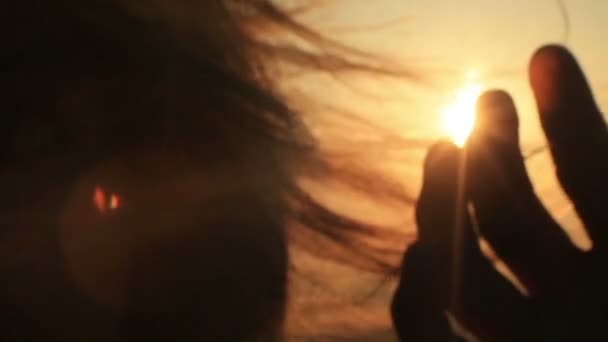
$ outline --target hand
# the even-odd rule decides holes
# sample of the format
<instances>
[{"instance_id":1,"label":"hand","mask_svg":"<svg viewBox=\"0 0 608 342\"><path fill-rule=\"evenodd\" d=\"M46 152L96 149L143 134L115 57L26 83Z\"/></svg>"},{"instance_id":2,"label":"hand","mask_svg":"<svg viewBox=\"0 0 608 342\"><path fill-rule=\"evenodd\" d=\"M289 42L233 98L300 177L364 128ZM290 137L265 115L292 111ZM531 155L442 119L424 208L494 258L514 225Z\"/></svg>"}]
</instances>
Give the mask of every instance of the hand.
<instances>
[{"instance_id":1,"label":"hand","mask_svg":"<svg viewBox=\"0 0 608 342\"><path fill-rule=\"evenodd\" d=\"M392 304L393 320L403 341L446 341L455 340L445 315L446 310L471 332L483 341L509 341L608 340L608 207L604 199L608 192L608 132L584 76L574 57L562 47L546 46L537 51L530 64L530 79L540 116L561 185L572 201L593 243L592 251L584 252L576 248L534 194L518 144L518 120L513 102L506 93L498 91L488 92L479 99L477 111L477 125L464 150L460 150L448 143L441 143L431 149L425 163L423 188L416 211L420 239L406 252L401 282ZM493 265L479 250L479 237L483 237L492 247L500 259L506 263L527 290L526 296L496 271ZM467 204L471 204L474 210L467 210Z\"/></svg>"}]
</instances>

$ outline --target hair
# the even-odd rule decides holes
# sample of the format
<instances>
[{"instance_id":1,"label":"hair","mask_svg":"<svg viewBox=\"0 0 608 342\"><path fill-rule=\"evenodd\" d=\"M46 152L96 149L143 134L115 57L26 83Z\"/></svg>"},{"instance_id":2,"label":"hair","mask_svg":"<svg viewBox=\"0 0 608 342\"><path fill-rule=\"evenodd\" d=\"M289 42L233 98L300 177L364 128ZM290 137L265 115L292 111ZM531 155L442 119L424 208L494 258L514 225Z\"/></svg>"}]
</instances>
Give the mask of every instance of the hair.
<instances>
[{"instance_id":1,"label":"hair","mask_svg":"<svg viewBox=\"0 0 608 342\"><path fill-rule=\"evenodd\" d=\"M344 212L331 209L299 180L304 179L317 183L326 184L338 183L355 192L382 202L397 202L403 205L410 205L415 201L403 188L402 184L377 169L365 165L359 160L367 150L355 141L346 139L346 150L342 152L338 143L334 142L331 149L326 148L312 136L303 122L308 111L313 111L319 107L307 108L305 98L291 100L290 94L280 93L281 70L292 68L304 72L323 72L333 76L349 73L362 72L372 76L386 76L406 80L420 79L419 75L376 55L359 50L331 39L296 20L297 15L304 13L319 4L313 1L306 2L289 9L279 8L270 1L232 1L232 8L237 9L237 21L244 32L244 45L250 61L260 70L258 83L267 98L274 98L279 107L266 109L289 119L297 129L282 135L288 137L287 145L279 140L275 142L276 146L285 146L286 158L280 159L291 166L285 190L285 196L289 202L288 218L292 227L292 243L322 257L329 258L363 270L392 275L399 266L404 247L412 241L414 237L405 235L389 225L380 225L371 223ZM339 132L341 123L345 126L354 121L387 141L402 147L408 147L409 142L382 130L354 113L338 108L330 108L327 113L337 119ZM353 145L359 148L359 153L349 154ZM245 12L245 17L238 15Z\"/></svg>"},{"instance_id":2,"label":"hair","mask_svg":"<svg viewBox=\"0 0 608 342\"><path fill-rule=\"evenodd\" d=\"M358 268L386 274L392 273L398 265L403 248L413 238L333 209L317 198L302 180L324 183L338 182L357 192L385 201L412 202L398 183L359 164L354 157L323 149L304 122L305 106L290 101L280 86L281 70L292 67L304 70L337 73L361 71L384 75L412 77L409 73L385 67L372 56L327 38L293 19L305 6L282 10L270 1L224 0L122 0L58 1L22 0L5 5L0 31L5 51L1 59L5 68L0 88L7 100L2 109L7 114L0 130L0 162L7 164L23 163L44 156L59 159L68 154L80 160L74 168L75 174L120 151L141 146L177 147L188 156L200 157L202 163L214 154L221 154L220 158L248 168L246 176L255 181L252 186L261 199L276 209L292 243L320 256L343 262ZM86 117L75 115L68 108L83 105L83 97L96 108ZM32 200L21 189L11 193L15 207ZM346 120L358 120L354 115L335 113ZM201 110L214 115L199 115Z\"/></svg>"},{"instance_id":3,"label":"hair","mask_svg":"<svg viewBox=\"0 0 608 342\"><path fill-rule=\"evenodd\" d=\"M198 86L196 91L212 93L216 100L203 106L220 106L222 114L229 112L236 117L218 116L212 119L229 135L231 130L242 139L241 130L258 145L257 150L269 150L285 179L285 195L297 204L290 214L303 225L341 243L351 244L357 239L348 235L377 234L379 228L355 221L327 210L294 181L298 177L305 176L317 178L332 177L373 195L410 201L397 184L359 166L350 171L332 164L331 159L336 155L324 155L302 121L304 114L278 92L276 66L288 64L307 70L335 73L357 71L411 78L412 74L385 67L371 55L330 40L294 20L292 16L306 10L310 3L284 12L269 1L214 0L205 2L184 0L168 2L160 1L90 1L82 4L67 0L47 4L43 1L30 0L13 4L13 11L6 11L6 18L3 22L3 40L10 49L4 54L4 65L10 66L3 74L11 88L4 90L12 101L13 113L3 127L8 130L18 118L17 110L24 111L20 87L31 86L29 77L41 80L40 73L47 74L47 80L67 80L69 76L55 77L49 73L68 72L72 74L111 74L117 79L137 76L138 85L144 85L156 76L166 82L189 82ZM175 131L161 133L176 138L197 138L197 133L177 130L196 127L180 120L192 120L200 116L191 115L180 118L174 110L181 94L165 94L165 105L171 113L162 113L162 127ZM126 133L134 126L153 119L131 116L112 126L113 131L120 125ZM50 99L58 84L38 84L36 90ZM275 42L267 36L278 37L286 34L293 35L286 43ZM1 135L8 145L20 140L10 133ZM245 153L246 141L230 142L237 145L238 153ZM388 266L379 258L372 263ZM74 87L83 80L74 79ZM299 41L309 45L303 48ZM223 87L211 86L220 83Z\"/></svg>"}]
</instances>

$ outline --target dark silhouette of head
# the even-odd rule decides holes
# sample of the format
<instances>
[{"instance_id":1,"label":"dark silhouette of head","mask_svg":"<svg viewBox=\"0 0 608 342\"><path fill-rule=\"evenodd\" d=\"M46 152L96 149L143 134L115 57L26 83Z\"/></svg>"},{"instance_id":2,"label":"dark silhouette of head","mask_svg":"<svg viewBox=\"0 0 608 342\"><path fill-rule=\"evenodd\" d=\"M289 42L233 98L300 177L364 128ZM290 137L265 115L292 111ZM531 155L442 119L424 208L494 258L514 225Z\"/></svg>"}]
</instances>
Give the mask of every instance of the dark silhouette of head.
<instances>
[{"instance_id":1,"label":"dark silhouette of head","mask_svg":"<svg viewBox=\"0 0 608 342\"><path fill-rule=\"evenodd\" d=\"M307 172L318 177L333 169L315 152L315 145L297 116L274 91L266 59L283 57L292 63L321 68L355 68L364 66L327 55L318 55L292 48L278 49L264 40L255 39L251 31L253 17L290 30L309 40L323 40L291 19L267 1L211 0L142 1L130 0L52 1L22 0L3 5L0 35L3 46L0 88L4 99L0 108L4 121L0 128L0 318L0 338L4 341L42 340L75 341L267 341L280 339L286 300L287 264L286 222L288 218L342 246L353 246L354 236L374 232L374 227L341 216L315 202L295 181L297 174ZM360 175L352 172L339 175L356 187L376 188L373 181L362 183ZM388 266L372 256L366 264L376 269Z\"/></svg>"},{"instance_id":2,"label":"dark silhouette of head","mask_svg":"<svg viewBox=\"0 0 608 342\"><path fill-rule=\"evenodd\" d=\"M279 335L285 302L286 262L281 191L287 180L288 162L281 156L290 152L296 122L291 112L269 90L260 78L261 67L248 49L248 38L237 24L236 9L227 9L225 1L27 1L3 6L2 34L5 50L1 86L4 95L1 156L2 166L2 248L2 340L133 340L210 341L269 340Z\"/></svg>"}]
</instances>

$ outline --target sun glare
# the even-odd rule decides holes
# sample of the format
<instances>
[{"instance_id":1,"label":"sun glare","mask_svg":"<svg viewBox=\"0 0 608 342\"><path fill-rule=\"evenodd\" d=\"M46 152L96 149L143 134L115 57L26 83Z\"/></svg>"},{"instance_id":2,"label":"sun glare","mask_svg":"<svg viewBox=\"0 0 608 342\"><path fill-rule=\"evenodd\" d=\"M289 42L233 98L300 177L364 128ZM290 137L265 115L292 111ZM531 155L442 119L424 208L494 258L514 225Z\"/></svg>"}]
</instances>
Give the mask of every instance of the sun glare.
<instances>
[{"instance_id":1,"label":"sun glare","mask_svg":"<svg viewBox=\"0 0 608 342\"><path fill-rule=\"evenodd\" d=\"M475 105L478 97L481 93L481 85L473 81L472 77L468 77L467 83L457 91L454 101L446 105L442 110L443 116L443 128L445 132L457 146L462 147L465 143L473 128L475 121Z\"/></svg>"}]
</instances>

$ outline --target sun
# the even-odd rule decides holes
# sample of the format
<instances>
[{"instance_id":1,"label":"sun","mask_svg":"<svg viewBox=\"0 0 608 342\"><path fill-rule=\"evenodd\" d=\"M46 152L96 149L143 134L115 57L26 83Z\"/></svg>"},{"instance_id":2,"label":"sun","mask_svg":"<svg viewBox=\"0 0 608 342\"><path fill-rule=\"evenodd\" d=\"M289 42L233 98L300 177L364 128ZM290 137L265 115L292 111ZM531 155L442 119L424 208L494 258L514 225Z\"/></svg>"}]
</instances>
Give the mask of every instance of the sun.
<instances>
[{"instance_id":1,"label":"sun","mask_svg":"<svg viewBox=\"0 0 608 342\"><path fill-rule=\"evenodd\" d=\"M444 131L457 146L463 147L474 126L475 120L475 105L479 96L481 93L482 87L479 83L469 80L464 86L457 90L454 101L443 107L442 111L443 117L442 119Z\"/></svg>"}]
</instances>

